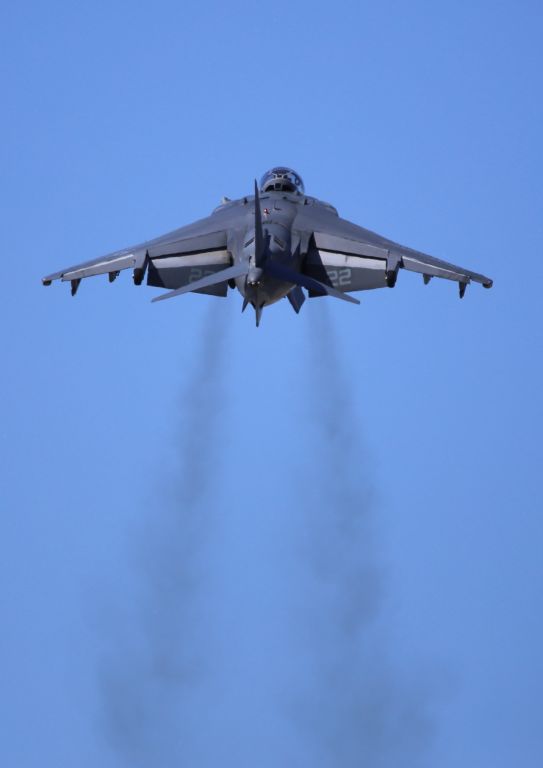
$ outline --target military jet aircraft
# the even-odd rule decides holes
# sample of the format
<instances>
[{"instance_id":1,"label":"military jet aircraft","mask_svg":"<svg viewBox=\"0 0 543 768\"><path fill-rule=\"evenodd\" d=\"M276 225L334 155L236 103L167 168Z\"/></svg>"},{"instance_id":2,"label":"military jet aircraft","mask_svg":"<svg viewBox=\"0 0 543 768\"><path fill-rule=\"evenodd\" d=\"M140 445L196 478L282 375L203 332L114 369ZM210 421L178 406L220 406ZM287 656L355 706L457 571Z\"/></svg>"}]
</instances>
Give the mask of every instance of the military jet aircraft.
<instances>
[{"instance_id":1,"label":"military jet aircraft","mask_svg":"<svg viewBox=\"0 0 543 768\"><path fill-rule=\"evenodd\" d=\"M297 314L306 299L303 288L312 297L325 295L360 304L349 292L395 286L400 267L421 274L426 285L433 276L458 282L460 299L471 281L480 283L486 288L493 286L490 278L406 247L341 218L334 206L307 195L300 175L287 167L275 167L263 175L259 186L255 181L254 194L237 200L226 199L207 217L154 239L60 271L43 278L44 286L58 279L71 282L71 294L75 295L82 278L108 273L110 283L125 269L132 269L134 283L139 286L147 275L147 285L172 289L152 299L159 302L191 291L225 297L229 288L238 290L243 297L243 312L249 303L254 307L258 327L263 308L286 297Z\"/></svg>"}]
</instances>

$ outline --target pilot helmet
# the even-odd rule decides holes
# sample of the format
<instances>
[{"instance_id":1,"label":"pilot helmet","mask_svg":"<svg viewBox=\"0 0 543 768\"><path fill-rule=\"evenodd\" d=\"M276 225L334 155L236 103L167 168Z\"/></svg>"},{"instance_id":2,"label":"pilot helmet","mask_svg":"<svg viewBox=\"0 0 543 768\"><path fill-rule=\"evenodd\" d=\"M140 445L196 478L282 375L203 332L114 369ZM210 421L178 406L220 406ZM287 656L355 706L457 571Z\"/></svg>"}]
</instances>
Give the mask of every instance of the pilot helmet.
<instances>
[{"instance_id":1,"label":"pilot helmet","mask_svg":"<svg viewBox=\"0 0 543 768\"><path fill-rule=\"evenodd\" d=\"M260 182L260 192L281 191L300 194L304 194L304 185L302 179L294 170L283 167L274 167L263 175Z\"/></svg>"}]
</instances>

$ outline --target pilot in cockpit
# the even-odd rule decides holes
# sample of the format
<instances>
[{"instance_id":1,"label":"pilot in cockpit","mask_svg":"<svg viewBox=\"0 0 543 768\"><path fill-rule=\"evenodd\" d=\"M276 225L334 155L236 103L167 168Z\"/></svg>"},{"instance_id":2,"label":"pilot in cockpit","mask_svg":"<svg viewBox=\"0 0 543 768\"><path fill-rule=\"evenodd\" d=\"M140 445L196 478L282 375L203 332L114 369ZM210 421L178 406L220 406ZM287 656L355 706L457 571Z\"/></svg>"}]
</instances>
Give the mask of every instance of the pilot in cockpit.
<instances>
[{"instance_id":1,"label":"pilot in cockpit","mask_svg":"<svg viewBox=\"0 0 543 768\"><path fill-rule=\"evenodd\" d=\"M274 191L280 191L304 195L304 185L302 179L294 170L283 167L274 167L263 175L260 182L260 190L262 193Z\"/></svg>"}]
</instances>

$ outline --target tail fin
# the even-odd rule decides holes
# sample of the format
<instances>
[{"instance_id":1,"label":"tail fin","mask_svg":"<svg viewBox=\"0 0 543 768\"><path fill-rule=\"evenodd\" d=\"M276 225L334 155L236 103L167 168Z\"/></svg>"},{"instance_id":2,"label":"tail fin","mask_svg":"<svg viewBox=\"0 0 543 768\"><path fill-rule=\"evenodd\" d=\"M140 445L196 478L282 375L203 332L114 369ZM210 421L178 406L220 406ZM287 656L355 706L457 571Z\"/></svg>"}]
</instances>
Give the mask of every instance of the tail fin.
<instances>
[{"instance_id":1,"label":"tail fin","mask_svg":"<svg viewBox=\"0 0 543 768\"><path fill-rule=\"evenodd\" d=\"M190 292L215 285L225 281L246 275L249 267L245 264L237 264L227 268L206 276L200 279L189 283L179 288L160 295L152 299L152 302L160 301L181 295Z\"/></svg>"},{"instance_id":2,"label":"tail fin","mask_svg":"<svg viewBox=\"0 0 543 768\"><path fill-rule=\"evenodd\" d=\"M264 304L255 303L255 307L256 327L259 327L261 319Z\"/></svg>"},{"instance_id":3,"label":"tail fin","mask_svg":"<svg viewBox=\"0 0 543 768\"><path fill-rule=\"evenodd\" d=\"M280 280L305 288L310 291L314 291L318 294L325 294L356 304L360 304L359 300L334 288L333 287L305 274L298 273L286 266L273 261L268 261L265 266L264 271Z\"/></svg>"}]
</instances>

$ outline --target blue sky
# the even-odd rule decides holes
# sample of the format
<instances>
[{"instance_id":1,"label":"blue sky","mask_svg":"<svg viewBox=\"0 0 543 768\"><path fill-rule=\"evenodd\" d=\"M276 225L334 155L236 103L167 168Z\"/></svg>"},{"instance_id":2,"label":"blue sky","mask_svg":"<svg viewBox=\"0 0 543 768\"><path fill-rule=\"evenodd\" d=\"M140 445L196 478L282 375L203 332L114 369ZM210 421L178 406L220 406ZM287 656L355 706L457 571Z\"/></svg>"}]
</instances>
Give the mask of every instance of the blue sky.
<instances>
[{"instance_id":1,"label":"blue sky","mask_svg":"<svg viewBox=\"0 0 543 768\"><path fill-rule=\"evenodd\" d=\"M542 346L540 286L543 278L541 40L543 13L536 2L241 3L97 3L85 8L61 2L3 6L0 21L3 118L0 127L4 256L1 462L2 630L0 763L7 766L237 765L419 765L540 766L543 758L541 509ZM41 275L145 239L208 214L223 195L242 196L265 169L280 162L298 169L309 193L334 203L341 215L387 236L495 278L491 292L471 285L461 303L455 285L401 272L396 289L368 292L359 308L332 300L307 302L298 318L284 301L266 311L259 330L234 293L226 301L193 295L151 306L152 289L135 288L125 274L112 286L99 277L85 282L74 300L65 286L41 287ZM363 513L350 534L341 529L342 509L352 504Z\"/></svg>"}]
</instances>

